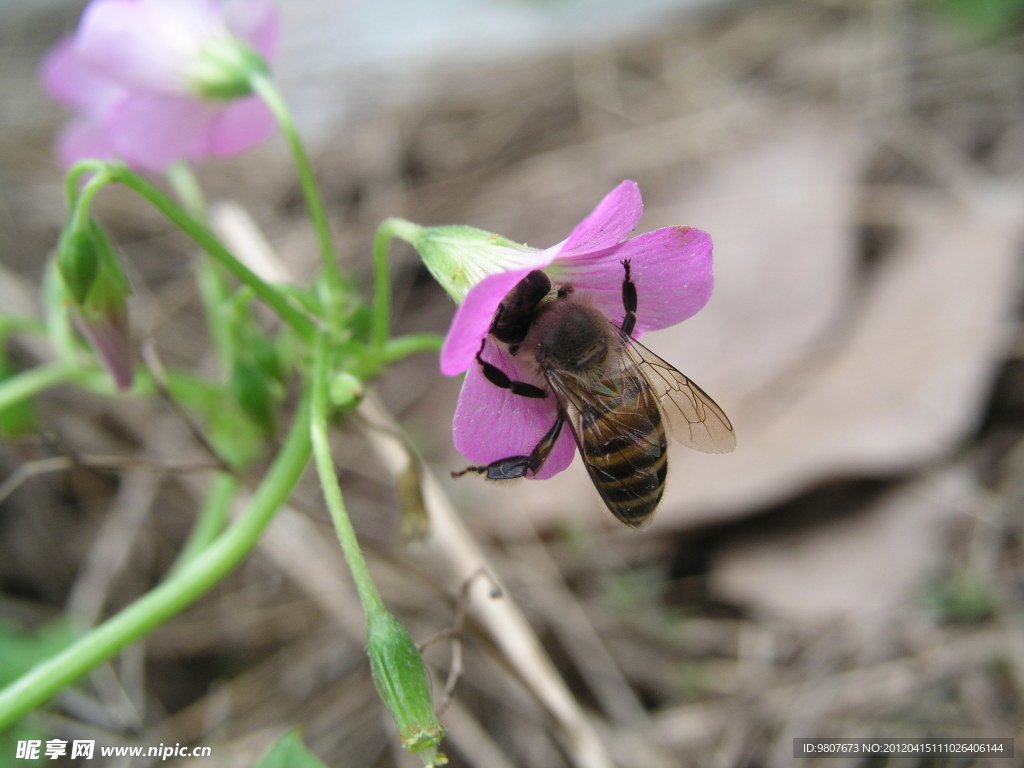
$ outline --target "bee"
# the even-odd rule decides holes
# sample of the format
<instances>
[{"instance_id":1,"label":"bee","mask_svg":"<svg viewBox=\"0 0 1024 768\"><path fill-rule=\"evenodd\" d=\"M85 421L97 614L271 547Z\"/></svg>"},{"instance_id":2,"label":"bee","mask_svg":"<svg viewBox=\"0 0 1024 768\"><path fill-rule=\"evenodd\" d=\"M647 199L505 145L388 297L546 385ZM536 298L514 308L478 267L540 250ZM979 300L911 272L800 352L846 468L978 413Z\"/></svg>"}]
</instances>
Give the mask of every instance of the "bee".
<instances>
[{"instance_id":1,"label":"bee","mask_svg":"<svg viewBox=\"0 0 1024 768\"><path fill-rule=\"evenodd\" d=\"M567 423L592 482L611 513L628 526L639 528L648 524L663 495L667 473L668 434L690 448L713 453L733 451L736 443L733 426L721 408L691 380L631 337L636 321L637 295L629 260L625 260L621 297L626 314L618 327L569 283L553 289L550 279L541 271L530 272L505 296L475 358L488 381L517 395L536 398L553 397L558 407L555 422L529 455L512 456L452 473L453 478L472 472L494 480L507 480L535 474L543 465ZM504 371L483 359L482 353L489 338L504 345L508 353L535 367L546 387L511 379Z\"/></svg>"}]
</instances>

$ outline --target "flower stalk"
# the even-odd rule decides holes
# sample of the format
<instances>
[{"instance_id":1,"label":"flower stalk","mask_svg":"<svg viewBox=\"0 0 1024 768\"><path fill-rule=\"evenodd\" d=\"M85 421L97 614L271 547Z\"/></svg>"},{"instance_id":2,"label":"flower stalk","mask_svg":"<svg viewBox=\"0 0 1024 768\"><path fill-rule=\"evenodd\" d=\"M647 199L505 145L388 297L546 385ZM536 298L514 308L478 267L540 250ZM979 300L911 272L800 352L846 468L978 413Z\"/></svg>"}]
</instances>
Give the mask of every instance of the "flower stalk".
<instances>
[{"instance_id":1,"label":"flower stalk","mask_svg":"<svg viewBox=\"0 0 1024 768\"><path fill-rule=\"evenodd\" d=\"M234 524L159 585L120 612L88 632L61 652L41 664L0 692L0 730L7 728L31 709L41 704L62 688L71 683L192 603L216 584L252 550L276 512L287 499L307 466L310 453L308 398L303 398L283 445L245 512Z\"/></svg>"},{"instance_id":2,"label":"flower stalk","mask_svg":"<svg viewBox=\"0 0 1024 768\"><path fill-rule=\"evenodd\" d=\"M345 507L330 451L327 428L330 412L331 351L328 335L320 333L314 351L312 417L310 423L314 462L320 479L322 492L340 545L354 581L367 621L367 646L374 682L380 696L397 724L403 746L412 753L421 753L427 766L445 764L445 758L436 751L445 731L434 711L428 673L417 648L406 630L386 608L372 579Z\"/></svg>"},{"instance_id":3,"label":"flower stalk","mask_svg":"<svg viewBox=\"0 0 1024 768\"><path fill-rule=\"evenodd\" d=\"M111 183L119 183L131 189L145 199L188 236L213 259L252 291L254 295L265 303L302 338L311 340L315 331L315 324L303 311L299 309L280 291L266 283L228 250L209 229L191 216L169 197L151 183L120 163L100 164L101 172L87 182L82 192L73 198L71 218L73 227L78 218L86 216L93 197L104 186ZM84 167L92 172L97 169L96 163L90 162Z\"/></svg>"},{"instance_id":4,"label":"flower stalk","mask_svg":"<svg viewBox=\"0 0 1024 768\"><path fill-rule=\"evenodd\" d=\"M283 134L290 149L313 228L318 242L324 279L326 315L329 319L336 321L340 319L343 287L340 269L322 197L308 157L289 110L276 87L266 73L254 71L249 80L252 91L260 97L273 114Z\"/></svg>"}]
</instances>

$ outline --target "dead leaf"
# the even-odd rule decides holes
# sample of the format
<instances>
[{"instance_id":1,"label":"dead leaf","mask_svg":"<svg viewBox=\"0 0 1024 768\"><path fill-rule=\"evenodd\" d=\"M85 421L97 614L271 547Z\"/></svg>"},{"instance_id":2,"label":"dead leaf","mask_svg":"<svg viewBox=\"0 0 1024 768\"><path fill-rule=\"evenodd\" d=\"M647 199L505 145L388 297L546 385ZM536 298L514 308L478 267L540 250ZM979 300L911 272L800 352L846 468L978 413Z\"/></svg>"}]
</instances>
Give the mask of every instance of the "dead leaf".
<instances>
[{"instance_id":1,"label":"dead leaf","mask_svg":"<svg viewBox=\"0 0 1024 768\"><path fill-rule=\"evenodd\" d=\"M710 571L711 590L717 595L766 617L788 620L822 622L843 619L862 626L867 622L884 620L897 610L920 601L923 581L941 565L942 549L953 522L967 509L976 493L975 478L961 467L943 470L903 484L857 515L848 515L805 530L778 532L753 540L734 542L714 556Z\"/></svg>"}]
</instances>

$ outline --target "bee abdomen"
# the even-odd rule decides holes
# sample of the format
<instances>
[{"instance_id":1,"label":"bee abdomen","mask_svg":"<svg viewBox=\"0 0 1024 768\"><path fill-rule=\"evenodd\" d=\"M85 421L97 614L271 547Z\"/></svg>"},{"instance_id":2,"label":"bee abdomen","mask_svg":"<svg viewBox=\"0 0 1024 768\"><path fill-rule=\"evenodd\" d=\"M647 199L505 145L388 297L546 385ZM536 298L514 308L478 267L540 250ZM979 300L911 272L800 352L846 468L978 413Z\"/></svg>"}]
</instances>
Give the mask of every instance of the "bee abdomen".
<instances>
[{"instance_id":1,"label":"bee abdomen","mask_svg":"<svg viewBox=\"0 0 1024 768\"><path fill-rule=\"evenodd\" d=\"M641 440L628 436L611 438L598 445L589 442L584 447L584 459L592 470L592 476L602 496L613 513L626 524L637 526L653 513L663 494L667 472L667 445L664 431L660 424L652 425L651 433Z\"/></svg>"}]
</instances>

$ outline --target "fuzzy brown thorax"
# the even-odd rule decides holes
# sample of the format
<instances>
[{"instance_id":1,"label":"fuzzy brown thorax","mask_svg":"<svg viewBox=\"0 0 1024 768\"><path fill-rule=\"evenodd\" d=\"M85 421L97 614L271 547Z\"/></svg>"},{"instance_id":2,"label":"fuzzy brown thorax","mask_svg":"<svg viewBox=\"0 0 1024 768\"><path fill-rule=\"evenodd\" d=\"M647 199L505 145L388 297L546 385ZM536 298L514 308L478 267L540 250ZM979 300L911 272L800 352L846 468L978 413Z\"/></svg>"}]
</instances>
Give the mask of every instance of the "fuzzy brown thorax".
<instances>
[{"instance_id":1,"label":"fuzzy brown thorax","mask_svg":"<svg viewBox=\"0 0 1024 768\"><path fill-rule=\"evenodd\" d=\"M600 371L607 357L609 349L608 335L611 329L607 319L596 309L575 296L569 298L557 299L544 305L536 317L523 346L532 351L538 366L543 370L555 370L580 375Z\"/></svg>"}]
</instances>

